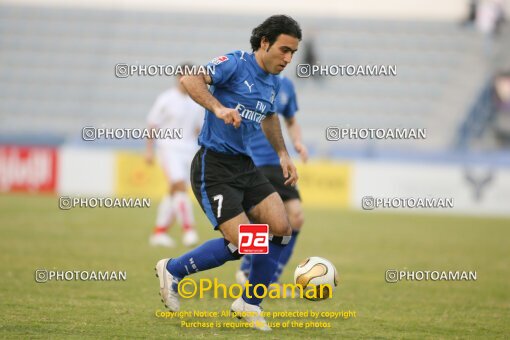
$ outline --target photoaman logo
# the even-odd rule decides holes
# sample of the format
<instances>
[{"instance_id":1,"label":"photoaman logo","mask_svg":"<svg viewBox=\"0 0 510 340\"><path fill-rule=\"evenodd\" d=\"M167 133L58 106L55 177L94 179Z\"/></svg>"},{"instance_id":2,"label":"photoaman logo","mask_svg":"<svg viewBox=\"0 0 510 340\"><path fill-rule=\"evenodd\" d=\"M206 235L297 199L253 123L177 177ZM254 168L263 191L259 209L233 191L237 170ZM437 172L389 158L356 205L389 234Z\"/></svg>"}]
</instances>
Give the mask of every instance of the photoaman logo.
<instances>
[{"instance_id":1,"label":"photoaman logo","mask_svg":"<svg viewBox=\"0 0 510 340\"><path fill-rule=\"evenodd\" d=\"M189 277L187 277L179 281L177 288L177 292L181 298L188 299L196 297L203 298L207 292L212 293L213 298L218 299L218 298L227 299L227 298L236 299L242 296L244 291L249 299L253 297L262 299L267 298L271 299L294 298L304 298L314 301L333 298L333 287L329 284L314 285L309 283L306 288L299 284L278 284L272 283L267 286L263 284L253 284L248 281L243 284L235 284L227 285L219 282L217 278L211 279L202 278L197 281Z\"/></svg>"},{"instance_id":2,"label":"photoaman logo","mask_svg":"<svg viewBox=\"0 0 510 340\"><path fill-rule=\"evenodd\" d=\"M269 226L266 224L239 224L238 243L238 250L240 254L269 254Z\"/></svg>"}]
</instances>

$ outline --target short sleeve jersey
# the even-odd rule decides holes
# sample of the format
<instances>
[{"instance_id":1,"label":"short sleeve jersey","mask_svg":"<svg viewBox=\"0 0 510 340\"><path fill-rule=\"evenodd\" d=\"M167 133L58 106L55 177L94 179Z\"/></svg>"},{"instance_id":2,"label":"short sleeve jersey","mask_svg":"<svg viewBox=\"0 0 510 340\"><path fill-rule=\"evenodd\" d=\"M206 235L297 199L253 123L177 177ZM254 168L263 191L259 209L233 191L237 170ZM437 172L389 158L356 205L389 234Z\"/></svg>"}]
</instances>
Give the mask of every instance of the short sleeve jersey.
<instances>
[{"instance_id":1,"label":"short sleeve jersey","mask_svg":"<svg viewBox=\"0 0 510 340\"><path fill-rule=\"evenodd\" d=\"M244 154L249 156L249 144L252 137L260 129L260 125L263 119L276 112L276 99L280 86L279 76L265 72L258 64L253 53L241 51L237 51L215 58L206 66L212 79L210 90L211 94L225 107L236 109L242 118L241 126L237 129L231 124L227 125L224 121L216 117L214 113L206 110L204 122L199 138L199 145L219 153L234 155Z\"/></svg>"}]
</instances>

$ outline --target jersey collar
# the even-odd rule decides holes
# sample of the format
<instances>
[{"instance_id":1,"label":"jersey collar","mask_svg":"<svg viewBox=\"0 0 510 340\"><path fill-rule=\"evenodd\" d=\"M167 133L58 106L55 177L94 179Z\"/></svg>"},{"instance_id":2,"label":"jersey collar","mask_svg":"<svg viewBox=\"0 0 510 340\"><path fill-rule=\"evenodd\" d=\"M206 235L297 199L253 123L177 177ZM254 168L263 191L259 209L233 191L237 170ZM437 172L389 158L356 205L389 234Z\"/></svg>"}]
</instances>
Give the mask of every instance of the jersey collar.
<instances>
[{"instance_id":1,"label":"jersey collar","mask_svg":"<svg viewBox=\"0 0 510 340\"><path fill-rule=\"evenodd\" d=\"M255 53L251 53L249 57L249 61L257 76L258 76L264 79L271 75L270 73L266 72L261 68L257 62L255 57Z\"/></svg>"}]
</instances>

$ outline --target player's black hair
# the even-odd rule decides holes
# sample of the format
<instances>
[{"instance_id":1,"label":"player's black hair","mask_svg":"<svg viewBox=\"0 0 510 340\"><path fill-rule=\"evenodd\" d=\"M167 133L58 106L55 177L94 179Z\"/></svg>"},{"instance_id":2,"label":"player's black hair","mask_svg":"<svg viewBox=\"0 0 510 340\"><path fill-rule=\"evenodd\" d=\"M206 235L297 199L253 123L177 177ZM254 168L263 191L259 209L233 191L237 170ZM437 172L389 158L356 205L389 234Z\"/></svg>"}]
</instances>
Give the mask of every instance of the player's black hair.
<instances>
[{"instance_id":1,"label":"player's black hair","mask_svg":"<svg viewBox=\"0 0 510 340\"><path fill-rule=\"evenodd\" d=\"M280 34L285 34L301 40L302 34L300 26L294 19L289 16L283 15L273 15L265 20L263 23L253 29L250 41L251 46L253 51L257 51L260 47L261 39L265 36L269 42L269 47L271 47L277 39Z\"/></svg>"}]
</instances>

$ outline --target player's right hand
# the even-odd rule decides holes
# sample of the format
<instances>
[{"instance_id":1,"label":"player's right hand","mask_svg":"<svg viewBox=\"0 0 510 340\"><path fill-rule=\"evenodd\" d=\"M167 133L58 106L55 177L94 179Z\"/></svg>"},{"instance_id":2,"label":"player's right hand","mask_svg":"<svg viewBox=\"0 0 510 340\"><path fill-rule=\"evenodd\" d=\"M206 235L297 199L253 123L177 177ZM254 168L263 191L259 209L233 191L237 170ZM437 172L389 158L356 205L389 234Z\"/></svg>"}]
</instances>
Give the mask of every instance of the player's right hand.
<instances>
[{"instance_id":1,"label":"player's right hand","mask_svg":"<svg viewBox=\"0 0 510 340\"><path fill-rule=\"evenodd\" d=\"M295 186L298 180L298 178L297 169L288 155L289 154L285 154L285 155L280 157L280 162L283 173L284 178L286 179L284 183L284 185L288 185Z\"/></svg>"},{"instance_id":2,"label":"player's right hand","mask_svg":"<svg viewBox=\"0 0 510 340\"><path fill-rule=\"evenodd\" d=\"M218 118L223 120L227 125L232 124L236 129L240 127L242 120L241 116L240 116L238 111L234 109L224 107L216 111L215 114Z\"/></svg>"},{"instance_id":3,"label":"player's right hand","mask_svg":"<svg viewBox=\"0 0 510 340\"><path fill-rule=\"evenodd\" d=\"M299 153L300 157L304 164L305 163L306 163L308 159L308 151L305 145L300 142L298 142L294 144L295 150Z\"/></svg>"}]
</instances>

